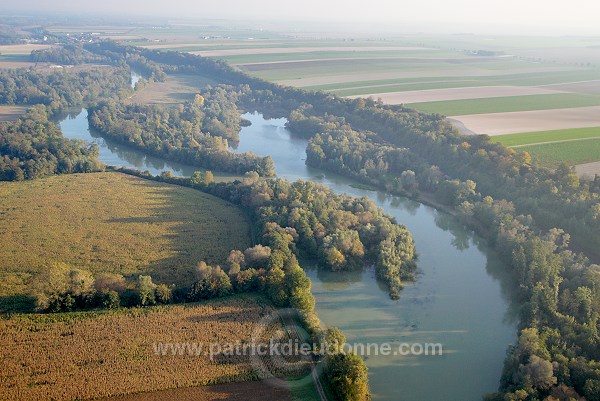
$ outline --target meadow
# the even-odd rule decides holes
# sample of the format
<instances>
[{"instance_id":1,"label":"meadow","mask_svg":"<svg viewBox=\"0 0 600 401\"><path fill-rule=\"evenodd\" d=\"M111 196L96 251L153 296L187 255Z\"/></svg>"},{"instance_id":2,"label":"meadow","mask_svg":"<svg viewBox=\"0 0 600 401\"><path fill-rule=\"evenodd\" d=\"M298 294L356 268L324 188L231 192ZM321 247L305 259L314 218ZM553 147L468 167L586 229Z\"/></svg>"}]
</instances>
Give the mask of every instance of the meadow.
<instances>
[{"instance_id":1,"label":"meadow","mask_svg":"<svg viewBox=\"0 0 600 401\"><path fill-rule=\"evenodd\" d=\"M278 399L291 400L289 393L284 390L274 390L258 384L243 384L203 389L175 390L165 393L157 393L159 398L152 398L152 392L169 389L182 389L213 384L256 380L248 357L242 355L228 356L218 355L211 360L207 344L223 344L248 343L254 330L261 319L273 311L274 307L265 297L258 295L238 295L233 297L211 300L202 303L145 308L40 315L34 314L16 315L0 320L0 344L3 348L2 359L3 368L0 372L0 392L4 401L21 401L89 399L146 392L117 399L134 400L168 399L190 399L180 395L205 394L197 399L244 399L224 397L245 390L261 392L268 398L273 394ZM166 355L156 354L154 344L162 343L195 343L202 346L197 355L184 352L182 356L168 351Z\"/></svg>"},{"instance_id":2,"label":"meadow","mask_svg":"<svg viewBox=\"0 0 600 401\"><path fill-rule=\"evenodd\" d=\"M0 259L3 263L0 273L0 310L31 309L30 300L25 296L31 277L53 263L63 262L95 273L102 272L118 273L130 277L148 273L158 283L190 285L194 278L193 270L202 259L211 264L223 263L231 249L244 249L250 245L250 227L244 213L236 207L215 197L190 189L141 179L118 173L95 173L56 176L27 182L0 182Z\"/></svg>"},{"instance_id":3,"label":"meadow","mask_svg":"<svg viewBox=\"0 0 600 401\"><path fill-rule=\"evenodd\" d=\"M195 75L175 74L168 74L165 82L150 82L142 89L136 92L130 99L131 102L145 104L180 104L184 102L193 100L196 93L199 93L201 88L207 85L215 85L214 81L207 78Z\"/></svg>"}]
</instances>

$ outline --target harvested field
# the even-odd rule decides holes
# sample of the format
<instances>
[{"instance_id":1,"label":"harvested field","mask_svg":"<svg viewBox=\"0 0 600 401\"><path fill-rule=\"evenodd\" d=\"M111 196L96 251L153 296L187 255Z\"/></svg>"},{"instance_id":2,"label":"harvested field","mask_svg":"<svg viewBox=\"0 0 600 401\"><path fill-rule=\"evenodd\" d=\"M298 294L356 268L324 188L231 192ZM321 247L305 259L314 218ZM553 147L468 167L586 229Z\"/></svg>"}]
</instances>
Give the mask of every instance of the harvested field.
<instances>
[{"instance_id":1,"label":"harvested field","mask_svg":"<svg viewBox=\"0 0 600 401\"><path fill-rule=\"evenodd\" d=\"M576 165L575 168L576 173L581 177L593 179L596 175L600 175L600 161L596 161L598 162L594 162Z\"/></svg>"},{"instance_id":2,"label":"harvested field","mask_svg":"<svg viewBox=\"0 0 600 401\"><path fill-rule=\"evenodd\" d=\"M0 54L30 54L34 50L43 50L52 47L52 45L40 44L19 44L17 45L0 45Z\"/></svg>"},{"instance_id":3,"label":"harvested field","mask_svg":"<svg viewBox=\"0 0 600 401\"><path fill-rule=\"evenodd\" d=\"M198 387L173 389L150 393L141 393L100 399L99 401L162 401L166 400L173 401L209 401L216 400L239 401L247 401L250 399L254 401L293 401L288 389L273 386L261 381L233 383Z\"/></svg>"},{"instance_id":4,"label":"harvested field","mask_svg":"<svg viewBox=\"0 0 600 401\"><path fill-rule=\"evenodd\" d=\"M0 122L13 121L17 120L22 114L24 114L27 108L22 106L8 106L0 105Z\"/></svg>"},{"instance_id":5,"label":"harvested field","mask_svg":"<svg viewBox=\"0 0 600 401\"><path fill-rule=\"evenodd\" d=\"M143 89L135 93L130 99L131 102L145 104L167 104L182 103L188 101L193 100L195 94L199 93L200 89L210 84L214 84L214 81L197 75L187 75L180 74L176 75L168 75L166 82L154 82L150 83Z\"/></svg>"},{"instance_id":6,"label":"harvested field","mask_svg":"<svg viewBox=\"0 0 600 401\"><path fill-rule=\"evenodd\" d=\"M327 65L334 63L323 60L318 62L302 63L296 63L260 64L249 66L245 69L257 75L274 80L281 84L293 86L309 87L357 82L413 78L448 77L496 77L504 75L511 76L522 74L539 73L564 73L566 68L540 66L529 68L522 68L516 67L502 71L466 65L444 65L442 69L423 68L418 65L412 65L411 68L395 69L384 66L376 66L369 71L368 66L358 68L354 65L354 71L349 71L354 63L348 62L337 62L337 64L346 64L336 75L335 66ZM397 64L403 60L391 59ZM286 73L276 74L277 70L282 70Z\"/></svg>"},{"instance_id":7,"label":"harvested field","mask_svg":"<svg viewBox=\"0 0 600 401\"><path fill-rule=\"evenodd\" d=\"M600 94L600 80L589 80L591 81L573 82L569 83L553 84L543 85L544 88L565 91L580 93L591 94Z\"/></svg>"},{"instance_id":8,"label":"harvested field","mask_svg":"<svg viewBox=\"0 0 600 401\"><path fill-rule=\"evenodd\" d=\"M36 65L36 63L25 61L4 61L0 59L0 69L4 69L23 68L27 68L32 67Z\"/></svg>"},{"instance_id":9,"label":"harvested field","mask_svg":"<svg viewBox=\"0 0 600 401\"><path fill-rule=\"evenodd\" d=\"M386 93L379 93L357 96L350 96L350 98L367 97L381 98L386 104L401 104L451 100L474 99L490 98L512 96L517 96L563 93L559 90L531 87L507 86L483 86L481 87L471 87L440 89L409 91Z\"/></svg>"},{"instance_id":10,"label":"harvested field","mask_svg":"<svg viewBox=\"0 0 600 401\"><path fill-rule=\"evenodd\" d=\"M243 212L236 207L215 197L190 189L146 180L118 173L95 173L56 176L25 182L0 182L0 259L2 263L0 274L0 311L26 308L19 296L25 294L30 277L42 271L48 264L62 262L97 273L102 272L120 273L129 276L149 273L157 282L187 285L194 280L194 268L202 259L212 264L223 263L231 249L244 249L250 245L249 224Z\"/></svg>"},{"instance_id":11,"label":"harvested field","mask_svg":"<svg viewBox=\"0 0 600 401\"><path fill-rule=\"evenodd\" d=\"M588 107L531 111L467 115L453 116L452 118L460 121L470 130L478 134L496 135L529 132L575 128L595 127L600 126L600 106Z\"/></svg>"},{"instance_id":12,"label":"harvested field","mask_svg":"<svg viewBox=\"0 0 600 401\"><path fill-rule=\"evenodd\" d=\"M30 401L87 399L248 380L254 378L248 356L239 355L227 357L217 355L211 361L209 344L235 344L239 341L249 343L259 320L274 310L272 304L264 297L257 295L240 295L233 297L212 300L203 303L139 309L121 309L111 312L85 312L42 315L16 315L0 321L0 344L3 350L0 358L3 368L0 372L0 391L3 401ZM154 352L159 343L195 343L200 347L198 353ZM226 387L223 394L239 394L240 386ZM204 394L220 394L209 389ZM265 396L274 390L264 388ZM145 400L149 398L122 398Z\"/></svg>"},{"instance_id":13,"label":"harvested field","mask_svg":"<svg viewBox=\"0 0 600 401\"><path fill-rule=\"evenodd\" d=\"M257 45L257 41L245 41L225 40L221 42L210 41L206 40L208 41L194 43L190 42L180 43L164 43L164 42L153 44L146 44L140 47L151 49L167 49L190 48L217 47L234 46L244 46L253 47ZM283 42L274 42L269 40L262 42L258 41L258 43L264 43L269 45L283 45Z\"/></svg>"},{"instance_id":14,"label":"harvested field","mask_svg":"<svg viewBox=\"0 0 600 401\"><path fill-rule=\"evenodd\" d=\"M223 50L214 50L191 52L194 54L198 54L207 57L218 57L238 55L263 54L283 54L298 53L321 52L342 52L347 51L362 52L385 51L404 51L427 50L434 50L429 48L419 47L382 46L375 46L371 47L365 46L330 46L328 47L298 47L252 48L227 49Z\"/></svg>"}]
</instances>

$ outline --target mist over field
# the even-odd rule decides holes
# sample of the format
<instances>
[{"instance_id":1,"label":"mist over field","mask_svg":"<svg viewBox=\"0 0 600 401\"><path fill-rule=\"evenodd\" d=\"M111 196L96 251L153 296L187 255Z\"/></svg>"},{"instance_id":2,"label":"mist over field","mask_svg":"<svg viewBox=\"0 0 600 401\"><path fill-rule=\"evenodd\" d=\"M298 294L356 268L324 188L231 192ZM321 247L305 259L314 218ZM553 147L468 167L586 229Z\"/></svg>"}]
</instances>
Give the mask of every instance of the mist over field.
<instances>
[{"instance_id":1,"label":"mist over field","mask_svg":"<svg viewBox=\"0 0 600 401\"><path fill-rule=\"evenodd\" d=\"M306 22L313 23L315 29L340 30L338 29L378 32L462 32L508 34L544 34L557 35L580 34L600 34L600 27L596 21L600 12L600 3L592 0L577 0L566 2L548 2L544 0L488 2L468 0L442 1L438 0L410 1L378 0L367 2L349 2L341 0L318 1L314 0L303 1L300 8L297 3L273 0L250 2L239 0L228 0L216 2L200 2L188 0L166 2L158 0L143 1L139 0L125 2L114 0L99 2L84 2L73 0L50 2L39 0L27 0L0 7L14 12L31 13L42 13L105 16L115 16L132 20L141 17L191 18L265 21L274 22L303 22L297 26L307 29Z\"/></svg>"}]
</instances>

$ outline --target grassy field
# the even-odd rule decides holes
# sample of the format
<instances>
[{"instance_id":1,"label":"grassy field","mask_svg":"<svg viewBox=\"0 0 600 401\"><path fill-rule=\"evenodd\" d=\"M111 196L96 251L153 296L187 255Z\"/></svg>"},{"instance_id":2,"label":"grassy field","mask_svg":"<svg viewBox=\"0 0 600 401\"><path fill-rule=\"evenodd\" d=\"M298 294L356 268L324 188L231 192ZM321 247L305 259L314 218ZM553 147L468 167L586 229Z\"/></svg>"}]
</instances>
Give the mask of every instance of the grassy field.
<instances>
[{"instance_id":1,"label":"grassy field","mask_svg":"<svg viewBox=\"0 0 600 401\"><path fill-rule=\"evenodd\" d=\"M149 273L157 282L187 284L193 282L193 269L202 259L212 264L223 263L231 249L244 249L250 245L250 226L242 211L232 205L212 196L190 189L145 180L117 173L97 173L57 176L26 182L0 182L0 259L2 263L0 274L0 309L13 309L27 306L20 294L26 293L30 277L54 262L62 262L94 272L111 272L132 276Z\"/></svg>"},{"instance_id":2,"label":"grassy field","mask_svg":"<svg viewBox=\"0 0 600 401\"><path fill-rule=\"evenodd\" d=\"M557 141L567 141L577 139L595 138L600 137L600 127L593 127L591 128L587 128L533 132L517 134L500 135L492 137L494 141L499 142L509 147Z\"/></svg>"},{"instance_id":3,"label":"grassy field","mask_svg":"<svg viewBox=\"0 0 600 401\"><path fill-rule=\"evenodd\" d=\"M195 94L199 93L200 89L207 85L216 83L214 81L195 75L189 75L179 74L175 75L171 74L167 78L165 82L151 82L143 89L135 93L130 100L135 103L148 104L177 104L193 100Z\"/></svg>"},{"instance_id":4,"label":"grassy field","mask_svg":"<svg viewBox=\"0 0 600 401\"><path fill-rule=\"evenodd\" d=\"M425 112L432 113L437 113L449 116L493 113L540 110L545 110L565 108L572 108L594 106L600 105L600 96L596 95L575 94L569 93L561 93L557 94L514 96L491 98L427 102L410 104L406 106Z\"/></svg>"},{"instance_id":5,"label":"grassy field","mask_svg":"<svg viewBox=\"0 0 600 401\"><path fill-rule=\"evenodd\" d=\"M523 146L519 147L520 150L529 152L532 156L536 157L542 165L553 168L558 166L562 162L570 165L574 165L598 161L600 157L600 139L589 139L569 142L552 143Z\"/></svg>"},{"instance_id":6,"label":"grassy field","mask_svg":"<svg viewBox=\"0 0 600 401\"><path fill-rule=\"evenodd\" d=\"M210 357L209 344L234 344L238 342L248 342L259 321L275 309L265 297L257 295L239 295L234 297L213 300L202 303L137 309L121 309L109 312L85 312L42 315L16 315L0 321L0 343L3 347L0 375L0 391L3 401L22 401L87 399L146 392L146 395L123 397L122 400L189 400L185 395L205 394L197 399L245 399L225 397L246 390L256 389L245 395L263 393L269 399L291 400L288 391L270 389L263 385L261 391L252 383L226 387L222 390L209 388L199 390L174 390L152 398L152 392L221 383L246 381L254 378L249 358L243 355ZM156 354L154 343L195 343L202 347L197 355L185 352L181 355L167 351L166 355Z\"/></svg>"}]
</instances>

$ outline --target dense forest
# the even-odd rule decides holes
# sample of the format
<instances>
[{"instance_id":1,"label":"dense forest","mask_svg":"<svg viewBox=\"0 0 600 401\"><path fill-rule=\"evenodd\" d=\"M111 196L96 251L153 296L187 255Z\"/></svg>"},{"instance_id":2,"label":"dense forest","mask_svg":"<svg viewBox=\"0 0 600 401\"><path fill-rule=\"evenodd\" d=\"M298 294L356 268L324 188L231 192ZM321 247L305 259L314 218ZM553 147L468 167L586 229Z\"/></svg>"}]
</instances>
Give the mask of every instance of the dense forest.
<instances>
[{"instance_id":1,"label":"dense forest","mask_svg":"<svg viewBox=\"0 0 600 401\"><path fill-rule=\"evenodd\" d=\"M101 67L74 71L55 69L50 71L27 69L0 70L0 104L30 106L27 112L15 122L0 122L0 181L33 179L53 174L57 174L98 171L104 167L98 161L98 146L86 144L82 141L68 140L63 137L59 126L51 119L73 107L81 107L88 102L95 101L99 98L117 98L121 92L129 90L130 75L127 68Z\"/></svg>"},{"instance_id":2,"label":"dense forest","mask_svg":"<svg viewBox=\"0 0 600 401\"><path fill-rule=\"evenodd\" d=\"M58 174L99 171L102 167L97 159L98 150L96 145L88 145L81 141L65 139L56 124L48 120L48 112L45 106L39 105L31 108L18 121L0 124L0 181L16 181L38 178L54 174Z\"/></svg>"},{"instance_id":3,"label":"dense forest","mask_svg":"<svg viewBox=\"0 0 600 401\"><path fill-rule=\"evenodd\" d=\"M66 111L71 107L82 107L85 103L118 96L119 92L130 88L130 73L128 68L104 67L88 68L73 71L67 69L37 70L24 68L5 70L0 68L0 104L17 105L28 105L43 104L51 115Z\"/></svg>"},{"instance_id":4,"label":"dense forest","mask_svg":"<svg viewBox=\"0 0 600 401\"><path fill-rule=\"evenodd\" d=\"M88 108L90 126L104 135L157 156L187 164L239 174L254 171L263 176L273 176L275 171L271 157L259 157L250 153L238 154L229 151L229 141L235 143L239 140L238 133L240 129L240 113L235 105L234 99L230 99L223 88L209 89L201 95L196 95L195 100L174 108L156 105L142 105L104 102Z\"/></svg>"}]
</instances>

